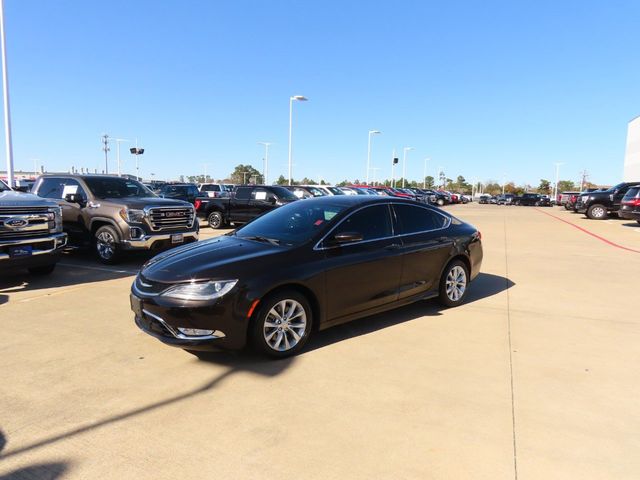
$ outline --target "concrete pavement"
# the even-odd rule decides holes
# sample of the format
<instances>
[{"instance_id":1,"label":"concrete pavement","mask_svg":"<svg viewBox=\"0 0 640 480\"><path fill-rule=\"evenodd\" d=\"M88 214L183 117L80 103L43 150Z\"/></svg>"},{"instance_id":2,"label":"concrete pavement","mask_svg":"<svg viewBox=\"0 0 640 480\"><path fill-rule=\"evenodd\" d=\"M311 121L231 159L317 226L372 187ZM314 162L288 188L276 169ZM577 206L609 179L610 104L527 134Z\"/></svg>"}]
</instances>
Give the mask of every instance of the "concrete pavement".
<instances>
[{"instance_id":1,"label":"concrete pavement","mask_svg":"<svg viewBox=\"0 0 640 480\"><path fill-rule=\"evenodd\" d=\"M467 303L457 309L443 310L434 302L424 302L331 329L317 335L303 355L284 361L267 361L244 352L211 354L205 360L166 346L138 331L132 321L127 291L141 259L133 258L116 268L103 267L82 254L69 255L51 278L11 277L0 282L0 478L139 479L209 478L248 479L633 479L640 470L639 359L640 324L633 294L640 254L614 246L542 212L546 212L594 232L618 245L640 249L640 229L618 220L595 223L561 210L471 204L449 208L453 213L481 228L485 253L482 274L472 285Z\"/></svg>"}]
</instances>

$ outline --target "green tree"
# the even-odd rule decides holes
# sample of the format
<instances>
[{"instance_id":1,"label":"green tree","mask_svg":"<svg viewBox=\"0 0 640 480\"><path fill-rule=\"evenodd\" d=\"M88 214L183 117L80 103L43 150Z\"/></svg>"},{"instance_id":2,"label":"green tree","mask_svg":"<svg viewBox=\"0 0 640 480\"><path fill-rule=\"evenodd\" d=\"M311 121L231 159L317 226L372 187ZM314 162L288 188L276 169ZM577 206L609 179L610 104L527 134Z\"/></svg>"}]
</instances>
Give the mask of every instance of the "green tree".
<instances>
[{"instance_id":1,"label":"green tree","mask_svg":"<svg viewBox=\"0 0 640 480\"><path fill-rule=\"evenodd\" d=\"M502 186L497 183L497 182L493 181L489 180L491 181L487 181L486 186L485 184L484 192L491 195L497 195L501 193L502 191Z\"/></svg>"},{"instance_id":2,"label":"green tree","mask_svg":"<svg viewBox=\"0 0 640 480\"><path fill-rule=\"evenodd\" d=\"M259 182L262 178L261 173L251 165L247 165L239 164L235 168L230 177L235 184L241 184L255 182Z\"/></svg>"},{"instance_id":3,"label":"green tree","mask_svg":"<svg viewBox=\"0 0 640 480\"><path fill-rule=\"evenodd\" d=\"M580 187L578 186L577 188L574 182L569 180L562 180L558 182L558 184L557 191L560 193L564 191L575 191Z\"/></svg>"},{"instance_id":4,"label":"green tree","mask_svg":"<svg viewBox=\"0 0 640 480\"><path fill-rule=\"evenodd\" d=\"M424 182L426 186L426 188L433 188L435 185L435 180L433 176L426 176L424 180Z\"/></svg>"},{"instance_id":5,"label":"green tree","mask_svg":"<svg viewBox=\"0 0 640 480\"><path fill-rule=\"evenodd\" d=\"M336 184L336 186L345 186L351 184L351 182L350 181L345 179L345 180L342 181Z\"/></svg>"},{"instance_id":6,"label":"green tree","mask_svg":"<svg viewBox=\"0 0 640 480\"><path fill-rule=\"evenodd\" d=\"M275 183L278 185L286 185L288 184L288 180L282 175L280 175L276 181Z\"/></svg>"},{"instance_id":7,"label":"green tree","mask_svg":"<svg viewBox=\"0 0 640 480\"><path fill-rule=\"evenodd\" d=\"M551 188L550 181L549 181L545 179L541 179L538 187L537 190L538 193L547 195L551 192Z\"/></svg>"}]
</instances>

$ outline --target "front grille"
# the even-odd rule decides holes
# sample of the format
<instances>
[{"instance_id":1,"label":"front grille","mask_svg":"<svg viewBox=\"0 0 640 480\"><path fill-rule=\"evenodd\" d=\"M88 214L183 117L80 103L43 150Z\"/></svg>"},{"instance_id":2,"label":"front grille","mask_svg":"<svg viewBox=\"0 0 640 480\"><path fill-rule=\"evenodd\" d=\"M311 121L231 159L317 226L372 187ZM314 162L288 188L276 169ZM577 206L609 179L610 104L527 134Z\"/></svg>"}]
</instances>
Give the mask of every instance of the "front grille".
<instances>
[{"instance_id":1,"label":"front grille","mask_svg":"<svg viewBox=\"0 0 640 480\"><path fill-rule=\"evenodd\" d=\"M0 238L17 238L47 235L52 224L48 217L49 213L47 208L29 208L11 207L0 209Z\"/></svg>"},{"instance_id":2,"label":"front grille","mask_svg":"<svg viewBox=\"0 0 640 480\"><path fill-rule=\"evenodd\" d=\"M136 278L135 283L135 287L140 293L148 295L156 295L168 288L167 284L156 282L151 281L147 279L140 273Z\"/></svg>"},{"instance_id":3,"label":"front grille","mask_svg":"<svg viewBox=\"0 0 640 480\"><path fill-rule=\"evenodd\" d=\"M154 231L167 230L179 230L192 227L194 222L194 209L190 207L158 207L149 209L149 222L151 227Z\"/></svg>"}]
</instances>

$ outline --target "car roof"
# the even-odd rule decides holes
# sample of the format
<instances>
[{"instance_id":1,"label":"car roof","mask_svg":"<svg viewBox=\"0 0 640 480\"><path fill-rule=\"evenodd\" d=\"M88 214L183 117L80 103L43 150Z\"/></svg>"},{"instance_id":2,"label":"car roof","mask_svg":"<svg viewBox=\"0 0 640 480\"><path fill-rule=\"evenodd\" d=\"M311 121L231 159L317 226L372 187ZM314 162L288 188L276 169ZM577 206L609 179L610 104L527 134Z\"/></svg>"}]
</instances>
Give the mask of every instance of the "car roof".
<instances>
[{"instance_id":1,"label":"car roof","mask_svg":"<svg viewBox=\"0 0 640 480\"><path fill-rule=\"evenodd\" d=\"M382 203L399 203L423 207L428 207L425 204L417 203L413 200L396 197L369 195L340 195L336 196L325 196L306 199L304 202L324 202L328 204L343 206L348 207L359 205Z\"/></svg>"}]
</instances>

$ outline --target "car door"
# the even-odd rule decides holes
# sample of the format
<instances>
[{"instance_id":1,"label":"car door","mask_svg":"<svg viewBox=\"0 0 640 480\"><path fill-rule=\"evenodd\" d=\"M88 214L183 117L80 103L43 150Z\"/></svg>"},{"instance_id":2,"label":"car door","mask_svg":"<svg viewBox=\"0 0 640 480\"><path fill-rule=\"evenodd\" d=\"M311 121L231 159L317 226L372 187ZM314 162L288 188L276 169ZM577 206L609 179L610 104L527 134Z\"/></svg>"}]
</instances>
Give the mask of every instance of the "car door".
<instances>
[{"instance_id":1,"label":"car door","mask_svg":"<svg viewBox=\"0 0 640 480\"><path fill-rule=\"evenodd\" d=\"M277 199L273 193L264 188L258 187L251 192L249 214L251 219L260 216L269 211L275 208L275 206Z\"/></svg>"},{"instance_id":2,"label":"car door","mask_svg":"<svg viewBox=\"0 0 640 480\"><path fill-rule=\"evenodd\" d=\"M437 288L442 269L449 258L453 244L453 239L446 234L451 220L446 216L431 208L418 205L402 204L395 203L393 207L397 231L402 244L402 271L399 289L399 299L424 294Z\"/></svg>"},{"instance_id":3,"label":"car door","mask_svg":"<svg viewBox=\"0 0 640 480\"><path fill-rule=\"evenodd\" d=\"M250 219L255 218L252 214L252 205L250 205L252 188L250 187L238 187L235 193L235 197L230 200L230 222L246 223Z\"/></svg>"},{"instance_id":4,"label":"car door","mask_svg":"<svg viewBox=\"0 0 640 480\"><path fill-rule=\"evenodd\" d=\"M393 230L389 207L386 203L365 207L352 213L334 228L319 245L320 249L324 250L326 267L325 274L327 296L326 305L327 319L331 321L393 302L397 299L402 265L402 260L397 239L393 235ZM331 242L337 233L354 232L362 235L362 241L338 245Z\"/></svg>"}]
</instances>

